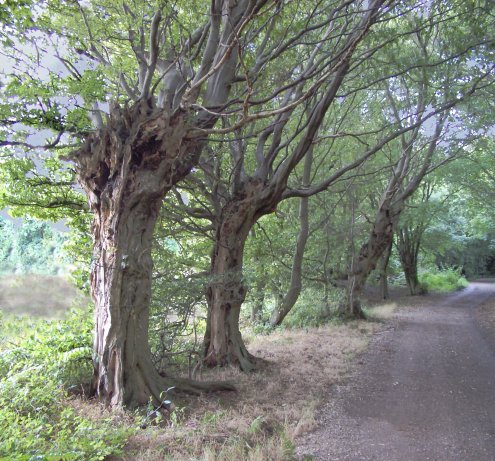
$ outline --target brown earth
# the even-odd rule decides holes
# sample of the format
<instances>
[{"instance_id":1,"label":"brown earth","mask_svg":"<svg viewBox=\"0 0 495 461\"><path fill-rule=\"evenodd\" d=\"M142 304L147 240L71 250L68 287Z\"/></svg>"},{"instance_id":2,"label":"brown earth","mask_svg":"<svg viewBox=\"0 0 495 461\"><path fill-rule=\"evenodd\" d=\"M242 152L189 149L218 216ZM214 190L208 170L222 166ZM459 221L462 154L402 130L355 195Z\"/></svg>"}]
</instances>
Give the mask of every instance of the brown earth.
<instances>
[{"instance_id":1,"label":"brown earth","mask_svg":"<svg viewBox=\"0 0 495 461\"><path fill-rule=\"evenodd\" d=\"M409 307L400 309L390 322L390 327L375 336L367 352L360 358L350 379L346 383L332 386L327 402L318 412L318 429L298 439L298 460L435 461L494 461L495 455L495 284L480 280L460 293L419 298Z\"/></svg>"}]
</instances>

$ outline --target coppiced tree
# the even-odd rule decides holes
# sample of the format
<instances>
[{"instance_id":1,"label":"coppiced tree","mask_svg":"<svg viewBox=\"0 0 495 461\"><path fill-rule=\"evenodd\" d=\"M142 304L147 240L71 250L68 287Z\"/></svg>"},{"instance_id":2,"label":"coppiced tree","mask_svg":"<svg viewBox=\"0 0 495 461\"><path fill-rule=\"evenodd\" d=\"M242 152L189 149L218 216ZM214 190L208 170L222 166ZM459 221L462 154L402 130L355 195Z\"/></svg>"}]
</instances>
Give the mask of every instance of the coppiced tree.
<instances>
[{"instance_id":1,"label":"coppiced tree","mask_svg":"<svg viewBox=\"0 0 495 461\"><path fill-rule=\"evenodd\" d=\"M205 362L210 365L238 364L242 370L251 370L254 366L253 356L246 349L239 327L240 310L246 295L246 287L243 280L243 262L245 242L253 226L261 216L274 212L281 201L293 197L307 197L327 188L331 183L362 162L374 152L369 151L354 161L335 171L332 176L308 188L289 187L289 178L299 164L310 151L327 112L334 102L341 84L352 67L364 61L365 50L361 50L354 60L354 52L374 22L386 12L385 2L369 2L366 9L359 3L334 2L326 6L326 15L329 19L322 40L310 52L298 54L306 58L296 66L302 78L302 83L293 86L285 94L281 104L283 110L271 125L258 130L257 140L250 146L245 132L230 141L230 183L225 187L220 212L215 221L215 236L211 267L211 282L207 293L208 307L208 317L204 348ZM304 90L304 82L312 75L322 74L328 78L315 97L307 100L304 110L298 111L292 102L299 99Z\"/></svg>"},{"instance_id":2,"label":"coppiced tree","mask_svg":"<svg viewBox=\"0 0 495 461\"><path fill-rule=\"evenodd\" d=\"M211 274L212 280L208 293L209 315L205 340L205 361L210 365L233 363L239 364L242 369L248 370L253 367L253 358L246 349L239 330L239 312L246 293L242 272L244 244L251 228L262 215L273 212L281 201L293 197L308 197L324 190L378 152L388 143L400 136L405 140L409 132L420 132L422 125L428 120L437 118L440 131L448 110L465 98L461 95L449 93L450 98L429 98L425 106L420 106L413 117L403 113L393 120L388 120L381 130L368 135L365 144L368 148L354 155L354 159L333 170L331 174L307 187L291 183L292 174L308 153L312 145L318 142L318 132L324 124L325 117L334 104L347 76L354 84L358 79L355 73L363 63L378 49L384 48L390 37L381 41L379 36L352 55L347 54L348 62L344 60L339 61L340 68L327 88L322 89L316 100L309 100L305 108L294 118L295 111L285 111L273 125L263 130L254 144L249 146L249 133L239 132L236 137L230 139L231 159L229 184L226 188L219 219L216 219L215 241L212 259ZM412 14L414 19L403 23L404 27L398 29L403 40L414 36L419 42L423 39L429 41L418 45L419 49L427 50L436 46L435 40L428 34L449 17L456 20L458 11L436 5L437 9L429 17L421 9ZM391 74L416 76L416 68L437 67L444 60L429 60L422 56L420 63L408 61L408 65L397 68ZM321 48L328 52L328 47L334 46L354 49L356 45L347 45L354 38L351 31L345 41L339 40L337 44L331 41ZM458 50L447 55L446 61L456 60L460 54ZM462 53L467 54L481 43L477 41L468 46ZM298 120L298 124L288 134L283 130L288 130L294 120ZM480 80L489 74L486 69L478 72ZM479 82L475 77L471 87L464 85L470 92ZM372 86L372 79L363 85L365 89ZM309 55L308 65L313 66L313 55ZM456 75L457 83L463 80L463 75ZM386 80L387 76L382 74L377 80ZM372 7L365 13L371 18ZM332 50L331 55L338 55L339 51ZM404 201L410 194L409 189L404 196ZM381 21L386 23L386 16L382 16ZM274 318L283 317L283 315L274 314ZM348 89L351 94L359 90ZM352 27L347 20L345 27ZM357 30L364 30L360 24ZM414 183L421 181L418 176ZM350 282L354 288L359 286ZM361 139L366 138L361 132Z\"/></svg>"},{"instance_id":3,"label":"coppiced tree","mask_svg":"<svg viewBox=\"0 0 495 461\"><path fill-rule=\"evenodd\" d=\"M326 178L311 188L288 188L289 177L311 149L328 110L332 106L342 82L352 66L364 62L370 50L361 50L354 60L354 52L375 21L389 10L390 2L351 3L336 1L320 4L305 15L296 14L296 19L306 24L313 15L326 18L317 32L311 31L312 43L297 46L298 58L273 69L279 81L288 73L292 82L289 86L278 86L274 93L252 92L252 97L262 101L278 102L277 116L269 125L256 123L246 130L234 120L224 119L225 128L210 130L218 139L217 147L203 156L198 165L203 172L203 180L197 175L188 176L189 188L202 188L211 205L210 219L214 227L214 238L210 274L210 283L207 291L208 313L204 360L210 366L235 363L245 370L253 369L253 358L246 349L239 328L240 311L247 289L243 279L244 246L251 230L259 218L274 211L280 201L292 197L307 197L314 194L362 162L376 150L368 152L338 169L330 179ZM290 36L289 30L295 23L281 23L280 35L286 38L281 42L265 43L263 52L273 53L282 48L293 48L300 38ZM219 158L217 154L220 150L227 151L228 159ZM190 213L199 217L205 214L201 211L190 209ZM307 87L308 83L312 92L309 98Z\"/></svg>"}]
</instances>

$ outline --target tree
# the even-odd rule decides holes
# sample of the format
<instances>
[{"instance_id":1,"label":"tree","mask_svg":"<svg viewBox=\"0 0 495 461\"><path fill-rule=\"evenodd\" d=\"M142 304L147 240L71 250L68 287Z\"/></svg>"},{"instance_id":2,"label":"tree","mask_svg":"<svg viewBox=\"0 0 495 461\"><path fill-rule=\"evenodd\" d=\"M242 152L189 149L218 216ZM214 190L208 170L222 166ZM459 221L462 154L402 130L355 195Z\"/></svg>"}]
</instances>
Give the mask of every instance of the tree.
<instances>
[{"instance_id":1,"label":"tree","mask_svg":"<svg viewBox=\"0 0 495 461\"><path fill-rule=\"evenodd\" d=\"M404 213L410 216L403 216L397 227L396 236L396 244L399 257L409 290L411 295L421 294L424 289L419 283L418 269L419 255L424 234L433 217L433 212L432 207L428 207L434 191L434 186L432 182L425 181L418 190L419 196L416 201L411 200L409 204L411 208L416 208L413 213Z\"/></svg>"},{"instance_id":2,"label":"tree","mask_svg":"<svg viewBox=\"0 0 495 461\"><path fill-rule=\"evenodd\" d=\"M151 397L158 402L163 389L172 386L191 392L219 387L161 377L152 365L148 343L149 306L152 268L151 249L154 226L163 200L173 186L186 177L197 164L211 134L221 135L243 129L249 122L263 133L264 141L278 134L300 105L311 102L310 129L271 185L279 196L289 173L303 157L350 64L353 51L388 1L357 2L333 1L314 4L256 0L213 0L209 6L194 0L185 5L159 1L119 3L109 0L78 2L49 2L18 12L8 3L2 38L10 60L4 83L2 146L9 161L19 162L19 152L44 153L44 164L58 165L63 170L61 159L73 162L77 179L86 194L93 217L92 232L94 243L91 273L91 289L95 303L94 383L97 395L112 405L139 405ZM221 296L211 311L209 326L211 332L219 308L224 321L228 306L220 298L229 293L211 286L211 301ZM310 55L305 68L283 71L280 62L288 55L292 61L299 53ZM259 191L260 178L252 178L234 191L235 200ZM219 234L216 261L221 261L225 242L232 241L233 227L227 235ZM345 38L334 57L320 51L331 41L339 42L339 37ZM233 308L232 329L223 329L219 335L236 334L237 307ZM336 37L332 35L335 23L344 24L344 35ZM43 170L43 161L33 160L30 169ZM261 169L266 172L274 162L267 156ZM214 273L223 263L212 263ZM314 100L322 88L322 101ZM223 127L214 127L221 118ZM277 153L283 148L274 143ZM244 237L246 225L239 232Z\"/></svg>"},{"instance_id":3,"label":"tree","mask_svg":"<svg viewBox=\"0 0 495 461\"><path fill-rule=\"evenodd\" d=\"M22 58L14 56L15 43L10 40L12 65L11 77L6 87L6 96L16 99L16 106L3 106L9 125L19 128L7 130L2 145L17 149L50 151L67 145L67 132L81 145L74 153L68 155L69 147L60 150L75 166L78 180L87 195L94 218L92 228L94 243L91 284L95 307L95 342L94 347L95 387L97 394L112 405L134 405L147 402L149 397L159 400L163 390L172 385L191 392L212 387L203 383L191 383L159 376L151 361L148 344L149 305L152 273L151 247L154 226L164 197L175 184L186 176L197 163L210 131L224 113L238 117L237 126L279 115L288 108L272 111L256 111L295 85L301 90L294 107L313 95L329 76L322 66L318 83L301 85L308 77L289 74L275 84L266 78L270 71L270 64L304 43L306 33L316 34L330 23L329 17L317 22L317 9L307 6L308 16L297 18L304 27L279 46L279 24L296 11L291 2L270 2L266 0L213 1L208 8L201 2L192 2L185 7L162 2L138 2L117 4L110 0L99 2L49 3L36 10L36 28L30 20L27 28L14 30L18 44L25 35ZM57 134L45 144L28 142L22 133L25 126L53 129ZM39 70L29 54L52 55L62 69L37 78ZM251 96L259 86L265 91L264 100L252 101Z\"/></svg>"},{"instance_id":4,"label":"tree","mask_svg":"<svg viewBox=\"0 0 495 461\"><path fill-rule=\"evenodd\" d=\"M318 183L306 188L290 187L289 180L296 168L311 150L328 111L335 101L340 87L349 71L365 61L364 56L368 54L363 50L354 58L354 52L375 22L387 13L389 4L385 2L375 1L369 3L367 9L361 10L360 6L337 2L330 5L327 15L331 19L322 40L307 55L304 62L295 66L305 81L312 74L323 69L328 79L314 98L308 99L306 106L298 112L292 101L299 99L304 87L296 84L286 94L281 104L284 109L272 124L256 131L258 139L252 147L248 145L249 133L238 133L236 138L230 140L230 183L222 189L221 208L215 218L215 236L211 267L211 281L207 296L209 308L204 348L205 362L210 366L236 364L243 370L251 370L254 366L253 356L247 351L239 329L239 319L241 307L246 295L246 287L243 280L243 263L245 242L253 226L261 216L274 212L281 201L292 197L308 197L323 190L378 151L378 145L371 148Z\"/></svg>"},{"instance_id":5,"label":"tree","mask_svg":"<svg viewBox=\"0 0 495 461\"><path fill-rule=\"evenodd\" d=\"M309 227L309 197L301 197L299 208L299 224L300 226L298 234L293 258L289 288L280 303L275 306L270 319L270 323L272 327L279 325L294 306L301 292L302 286L302 274L304 254L310 230ZM310 187L311 174L311 170L313 159L311 149L305 157L302 184L304 188Z\"/></svg>"},{"instance_id":6,"label":"tree","mask_svg":"<svg viewBox=\"0 0 495 461\"><path fill-rule=\"evenodd\" d=\"M401 214L407 201L420 186L424 177L439 166L454 158L476 134L467 129L459 136L459 127L455 125L460 122L459 112L454 109L470 98L474 98L477 92L492 84L487 67L479 66L473 73L469 61L478 50L483 50L483 37L473 37L474 43L467 47L463 42L461 50L437 49L435 39L431 43L428 37L433 37L441 32L443 24L431 24L425 30L419 31L413 36L420 61L415 70L393 79L385 84L385 92L388 104L384 116L393 116L399 125L409 118L413 120L414 129L401 135L396 159L390 169L388 183L384 189L368 236L353 260L348 279L348 294L344 310L345 315L356 317L364 317L360 304L360 294L369 275L376 267L383 254L390 246ZM437 107L434 122L425 125L424 115L432 111L433 107ZM438 149L446 152L444 156L434 158ZM459 60L459 52L463 52L463 58ZM466 71L470 73L470 78L465 77ZM454 88L459 88L457 95Z\"/></svg>"},{"instance_id":7,"label":"tree","mask_svg":"<svg viewBox=\"0 0 495 461\"><path fill-rule=\"evenodd\" d=\"M239 329L239 319L240 309L246 295L246 287L243 281L243 268L244 245L250 230L261 216L273 212L282 200L295 197L308 197L324 190L369 159L395 138L420 130L423 123L437 115L440 121L447 110L463 99L453 96L450 100L428 99L429 107L420 108L415 118L399 113L399 118L393 121L389 118L382 128L367 134L368 139L362 143L369 148L353 156L351 161L334 170L323 179L310 187L302 188L300 184L290 184L294 172L312 146L320 141L316 132L329 130L324 118L333 107L337 96L345 85L346 77L353 79L348 95L358 92L354 86L359 79L355 74L364 62L363 56L370 58L377 49L385 48L390 36L373 36L374 40L359 48L364 37L359 37L359 42L354 42L352 31L345 42L339 41L337 47L357 49L356 56L347 55L349 61L342 60L335 78L326 89L322 89L316 100L309 100L304 110L295 116L288 117L289 112L284 112L275 124L262 131L256 143L249 145L249 132L239 132L236 138L230 138L231 162L228 177L230 181L223 191L223 204L215 223L215 239L211 270L212 282L208 292L209 314L207 331L205 337L205 362L212 366L230 363L238 364L244 371L254 368L253 358L244 345ZM400 30L401 37L422 37L422 29L434 29L436 23L447 20L436 11L434 16L425 20L423 14L413 14L414 19ZM412 74L417 67L430 66L434 67L443 61L425 61L423 57L419 66L417 60L390 72L393 76ZM369 80L359 81L363 85L362 90L387 78L373 74ZM370 25L377 16L371 16L371 10L379 4L370 4L366 20ZM377 9L382 24L386 22L384 10ZM364 133L353 135L364 139ZM337 55L340 51L332 51L330 55ZM433 39L427 46L435 46ZM307 62L312 66L312 55ZM366 30L361 25L357 30ZM350 27L348 20L344 27ZM345 108L341 112L336 113L345 114ZM479 46L477 41L472 47ZM452 59L459 55L455 52ZM404 199L412 192L408 191Z\"/></svg>"}]
</instances>

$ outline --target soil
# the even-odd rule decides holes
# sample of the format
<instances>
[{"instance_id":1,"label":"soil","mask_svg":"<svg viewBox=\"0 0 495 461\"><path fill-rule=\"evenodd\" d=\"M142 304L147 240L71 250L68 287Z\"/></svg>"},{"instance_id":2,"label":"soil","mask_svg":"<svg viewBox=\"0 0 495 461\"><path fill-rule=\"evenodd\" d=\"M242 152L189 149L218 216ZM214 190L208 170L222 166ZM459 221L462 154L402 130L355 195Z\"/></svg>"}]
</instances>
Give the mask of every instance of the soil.
<instances>
[{"instance_id":1,"label":"soil","mask_svg":"<svg viewBox=\"0 0 495 461\"><path fill-rule=\"evenodd\" d=\"M298 460L442 461L495 461L495 347L494 322L489 320L495 318L495 284L480 280L461 292L449 295L417 298L414 306L399 309L387 328L375 336L367 352L359 358L355 371L347 382L331 388L327 404L319 410L318 429L298 439Z\"/></svg>"}]
</instances>

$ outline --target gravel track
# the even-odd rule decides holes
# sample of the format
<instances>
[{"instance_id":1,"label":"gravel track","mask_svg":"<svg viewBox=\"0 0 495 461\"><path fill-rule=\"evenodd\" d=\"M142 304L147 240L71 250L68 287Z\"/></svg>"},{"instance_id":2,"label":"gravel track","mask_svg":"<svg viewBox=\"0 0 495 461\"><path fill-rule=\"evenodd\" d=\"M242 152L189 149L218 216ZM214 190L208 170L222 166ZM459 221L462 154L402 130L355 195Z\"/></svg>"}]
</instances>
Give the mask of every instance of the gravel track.
<instances>
[{"instance_id":1,"label":"gravel track","mask_svg":"<svg viewBox=\"0 0 495 461\"><path fill-rule=\"evenodd\" d=\"M424 298L424 306L401 308L395 316L389 328L376 336L366 354L359 358L355 371L347 383L331 388L328 402L319 412L319 427L299 440L297 451L299 460L454 461L495 461L495 344L493 336L482 331L476 319L476 308L487 301L495 298L495 284L477 281L461 292L440 297Z\"/></svg>"}]
</instances>

